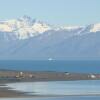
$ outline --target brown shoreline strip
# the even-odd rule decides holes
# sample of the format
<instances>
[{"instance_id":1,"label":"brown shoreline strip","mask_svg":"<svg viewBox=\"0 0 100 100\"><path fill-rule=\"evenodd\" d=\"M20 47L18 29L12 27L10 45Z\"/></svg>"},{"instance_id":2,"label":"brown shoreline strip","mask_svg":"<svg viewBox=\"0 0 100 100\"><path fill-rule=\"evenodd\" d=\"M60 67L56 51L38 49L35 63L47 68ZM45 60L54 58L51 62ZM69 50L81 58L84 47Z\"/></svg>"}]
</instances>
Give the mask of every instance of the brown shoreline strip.
<instances>
[{"instance_id":1,"label":"brown shoreline strip","mask_svg":"<svg viewBox=\"0 0 100 100\"><path fill-rule=\"evenodd\" d=\"M76 73L60 72L36 72L20 71L22 72L18 71L0 71L0 87L1 85L0 90L0 98L8 98L6 97L10 98L8 97L12 98L25 97L25 98L28 97L49 97L49 96L33 95L28 95L28 93L26 93L18 91L12 90L8 87L7 86L6 84L8 83L23 82L35 82L39 81L37 82L42 81L71 81L86 80L100 80L100 74L91 74L93 73L89 74ZM52 97L51 95L50 97Z\"/></svg>"},{"instance_id":2,"label":"brown shoreline strip","mask_svg":"<svg viewBox=\"0 0 100 100\"><path fill-rule=\"evenodd\" d=\"M53 71L49 72L50 71L46 72L37 72L39 71L35 72L23 71L9 71L5 70L7 71L0 71L0 82L2 87L3 85L3 83L7 83L20 82L27 82L42 81L64 81L79 80L100 80L100 74L96 74L90 73L89 74L85 73L75 73L61 72L51 72Z\"/></svg>"},{"instance_id":3,"label":"brown shoreline strip","mask_svg":"<svg viewBox=\"0 0 100 100\"><path fill-rule=\"evenodd\" d=\"M8 88L4 87L6 88L0 88L0 97L15 97L28 96L26 94L21 92L12 90L8 90Z\"/></svg>"}]
</instances>

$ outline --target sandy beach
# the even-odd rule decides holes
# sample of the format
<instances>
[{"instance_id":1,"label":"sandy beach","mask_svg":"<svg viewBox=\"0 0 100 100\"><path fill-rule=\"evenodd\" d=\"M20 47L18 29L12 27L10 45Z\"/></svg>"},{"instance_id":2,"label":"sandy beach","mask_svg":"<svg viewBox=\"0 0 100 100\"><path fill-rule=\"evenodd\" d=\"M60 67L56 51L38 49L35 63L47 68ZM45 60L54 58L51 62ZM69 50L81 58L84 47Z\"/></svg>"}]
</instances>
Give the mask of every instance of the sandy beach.
<instances>
[{"instance_id":1,"label":"sandy beach","mask_svg":"<svg viewBox=\"0 0 100 100\"><path fill-rule=\"evenodd\" d=\"M10 89L5 87L3 88L0 87L0 98L4 98L11 97L11 98L14 97L24 97L29 96L24 93L16 91L10 90L8 90Z\"/></svg>"}]
</instances>

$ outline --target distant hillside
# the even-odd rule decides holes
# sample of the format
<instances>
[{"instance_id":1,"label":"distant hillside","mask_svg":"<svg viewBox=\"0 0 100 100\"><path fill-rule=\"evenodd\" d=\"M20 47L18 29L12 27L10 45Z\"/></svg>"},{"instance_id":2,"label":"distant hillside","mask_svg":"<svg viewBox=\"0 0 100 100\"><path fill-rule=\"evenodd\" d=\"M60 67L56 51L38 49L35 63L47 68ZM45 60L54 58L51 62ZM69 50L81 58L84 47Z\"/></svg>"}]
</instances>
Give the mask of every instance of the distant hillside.
<instances>
[{"instance_id":1,"label":"distant hillside","mask_svg":"<svg viewBox=\"0 0 100 100\"><path fill-rule=\"evenodd\" d=\"M3 21L0 22L0 60L24 60L68 60L90 59L100 59L100 45L99 47L100 41L100 24L93 24L85 26L79 26L67 27L69 26L63 27L56 27L52 25L47 24L41 21L31 19L30 17L25 16L21 18L13 20Z\"/></svg>"}]
</instances>

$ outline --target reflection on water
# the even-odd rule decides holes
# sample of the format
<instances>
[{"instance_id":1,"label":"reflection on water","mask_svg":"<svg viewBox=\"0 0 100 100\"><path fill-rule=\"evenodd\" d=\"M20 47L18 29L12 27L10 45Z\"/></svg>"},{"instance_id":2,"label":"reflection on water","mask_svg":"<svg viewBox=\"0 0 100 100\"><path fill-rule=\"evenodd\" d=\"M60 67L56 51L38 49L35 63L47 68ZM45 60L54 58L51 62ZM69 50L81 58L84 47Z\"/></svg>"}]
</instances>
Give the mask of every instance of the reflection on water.
<instances>
[{"instance_id":1,"label":"reflection on water","mask_svg":"<svg viewBox=\"0 0 100 100\"><path fill-rule=\"evenodd\" d=\"M100 94L100 81L95 81L91 80L93 81L65 81L59 82L61 81L55 82L37 82L21 83L16 83L8 84L8 87L10 87L14 90L16 90L24 92L29 92L30 94L37 95L91 95Z\"/></svg>"}]
</instances>

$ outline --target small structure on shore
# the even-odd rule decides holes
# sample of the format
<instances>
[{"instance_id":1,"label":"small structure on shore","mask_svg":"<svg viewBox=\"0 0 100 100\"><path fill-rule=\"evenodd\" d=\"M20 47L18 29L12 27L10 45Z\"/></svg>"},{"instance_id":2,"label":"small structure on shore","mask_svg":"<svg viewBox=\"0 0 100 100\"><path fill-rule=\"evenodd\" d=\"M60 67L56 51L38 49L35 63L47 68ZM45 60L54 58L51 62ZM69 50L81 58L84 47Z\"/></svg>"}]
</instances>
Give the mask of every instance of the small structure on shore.
<instances>
[{"instance_id":1,"label":"small structure on shore","mask_svg":"<svg viewBox=\"0 0 100 100\"><path fill-rule=\"evenodd\" d=\"M96 75L92 74L88 75L88 78L92 78L93 79L97 78Z\"/></svg>"},{"instance_id":2,"label":"small structure on shore","mask_svg":"<svg viewBox=\"0 0 100 100\"><path fill-rule=\"evenodd\" d=\"M24 73L22 72L20 72L20 76L23 76Z\"/></svg>"},{"instance_id":3,"label":"small structure on shore","mask_svg":"<svg viewBox=\"0 0 100 100\"><path fill-rule=\"evenodd\" d=\"M91 74L91 78L95 79L97 77L95 75Z\"/></svg>"},{"instance_id":4,"label":"small structure on shore","mask_svg":"<svg viewBox=\"0 0 100 100\"><path fill-rule=\"evenodd\" d=\"M69 75L71 73L65 72L65 75Z\"/></svg>"},{"instance_id":5,"label":"small structure on shore","mask_svg":"<svg viewBox=\"0 0 100 100\"><path fill-rule=\"evenodd\" d=\"M29 78L33 78L33 75L31 74L30 73Z\"/></svg>"},{"instance_id":6,"label":"small structure on shore","mask_svg":"<svg viewBox=\"0 0 100 100\"><path fill-rule=\"evenodd\" d=\"M24 73L23 72L19 72L17 76L16 74L16 78L24 78Z\"/></svg>"}]
</instances>

